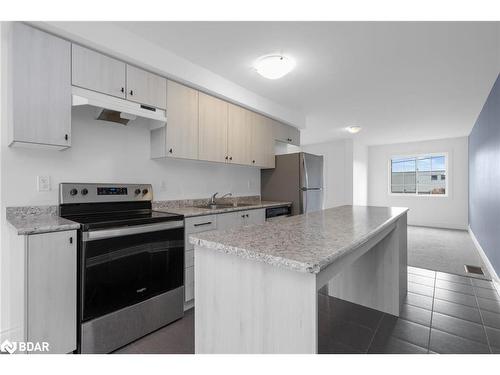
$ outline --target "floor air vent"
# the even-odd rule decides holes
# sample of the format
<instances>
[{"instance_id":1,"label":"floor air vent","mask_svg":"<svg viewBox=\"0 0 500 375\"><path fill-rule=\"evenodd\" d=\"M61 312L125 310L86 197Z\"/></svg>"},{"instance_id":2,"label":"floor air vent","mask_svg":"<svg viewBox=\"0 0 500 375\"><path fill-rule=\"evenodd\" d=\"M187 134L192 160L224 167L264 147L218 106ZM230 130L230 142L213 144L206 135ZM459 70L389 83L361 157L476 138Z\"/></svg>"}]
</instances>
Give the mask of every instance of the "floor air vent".
<instances>
[{"instance_id":1,"label":"floor air vent","mask_svg":"<svg viewBox=\"0 0 500 375\"><path fill-rule=\"evenodd\" d=\"M468 273L476 274L480 275L484 275L484 272L483 272L481 267L469 265L465 265L465 271Z\"/></svg>"}]
</instances>

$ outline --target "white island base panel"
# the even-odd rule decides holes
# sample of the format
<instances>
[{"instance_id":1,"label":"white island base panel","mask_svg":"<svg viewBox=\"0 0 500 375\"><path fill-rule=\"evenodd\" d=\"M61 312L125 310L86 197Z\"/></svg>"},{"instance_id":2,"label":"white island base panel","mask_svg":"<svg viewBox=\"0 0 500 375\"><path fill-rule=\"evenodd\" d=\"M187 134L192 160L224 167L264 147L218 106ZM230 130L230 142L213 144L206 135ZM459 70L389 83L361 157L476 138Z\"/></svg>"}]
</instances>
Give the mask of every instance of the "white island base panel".
<instances>
[{"instance_id":1,"label":"white island base panel","mask_svg":"<svg viewBox=\"0 0 500 375\"><path fill-rule=\"evenodd\" d=\"M299 272L201 247L195 245L195 350L196 354L209 353L299 353L312 354L317 353L318 332L317 291L328 283L329 295L398 316L403 299L407 292L407 232L406 213L367 241L323 269L319 273Z\"/></svg>"}]
</instances>

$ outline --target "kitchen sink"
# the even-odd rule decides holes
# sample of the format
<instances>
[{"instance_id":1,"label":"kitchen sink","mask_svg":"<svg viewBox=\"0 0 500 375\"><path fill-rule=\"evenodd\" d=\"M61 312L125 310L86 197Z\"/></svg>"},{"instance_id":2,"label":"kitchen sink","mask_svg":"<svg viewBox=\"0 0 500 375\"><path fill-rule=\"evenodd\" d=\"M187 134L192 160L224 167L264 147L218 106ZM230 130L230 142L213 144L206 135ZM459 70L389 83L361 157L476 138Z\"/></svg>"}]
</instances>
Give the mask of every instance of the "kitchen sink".
<instances>
[{"instance_id":1,"label":"kitchen sink","mask_svg":"<svg viewBox=\"0 0 500 375\"><path fill-rule=\"evenodd\" d=\"M198 208L211 209L215 209L234 208L251 206L254 204L244 203L239 203L235 204L229 203L222 203L218 204L207 204L194 206L194 207Z\"/></svg>"}]
</instances>

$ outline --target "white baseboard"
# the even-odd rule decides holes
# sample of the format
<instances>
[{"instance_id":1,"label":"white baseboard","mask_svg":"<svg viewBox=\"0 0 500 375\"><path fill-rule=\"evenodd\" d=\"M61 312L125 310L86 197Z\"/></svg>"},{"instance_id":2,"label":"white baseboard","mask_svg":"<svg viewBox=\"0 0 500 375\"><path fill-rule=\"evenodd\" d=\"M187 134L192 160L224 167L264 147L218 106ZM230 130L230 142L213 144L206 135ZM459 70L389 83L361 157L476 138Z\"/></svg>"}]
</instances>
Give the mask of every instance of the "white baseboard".
<instances>
[{"instance_id":1,"label":"white baseboard","mask_svg":"<svg viewBox=\"0 0 500 375\"><path fill-rule=\"evenodd\" d=\"M500 295L500 279L492 265L487 256L469 225L468 226L468 231L486 267L491 276L496 288Z\"/></svg>"},{"instance_id":2,"label":"white baseboard","mask_svg":"<svg viewBox=\"0 0 500 375\"><path fill-rule=\"evenodd\" d=\"M438 224L434 223L413 223L408 222L408 226L422 227L429 228L443 229L458 230L467 230L467 226L455 225L451 225L439 223Z\"/></svg>"},{"instance_id":3,"label":"white baseboard","mask_svg":"<svg viewBox=\"0 0 500 375\"><path fill-rule=\"evenodd\" d=\"M425 227L443 229L463 230L467 230L467 225L458 224L454 223L430 222L413 222L415 221L408 220L408 225L413 226Z\"/></svg>"}]
</instances>

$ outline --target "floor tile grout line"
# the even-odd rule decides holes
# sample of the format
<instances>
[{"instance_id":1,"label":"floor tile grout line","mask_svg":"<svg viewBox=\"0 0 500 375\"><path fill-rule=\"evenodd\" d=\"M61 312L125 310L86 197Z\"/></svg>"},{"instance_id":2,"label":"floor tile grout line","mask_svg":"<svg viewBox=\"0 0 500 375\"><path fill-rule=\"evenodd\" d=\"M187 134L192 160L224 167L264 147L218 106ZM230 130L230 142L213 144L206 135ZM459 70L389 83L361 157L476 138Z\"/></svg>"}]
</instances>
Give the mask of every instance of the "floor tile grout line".
<instances>
[{"instance_id":1,"label":"floor tile grout line","mask_svg":"<svg viewBox=\"0 0 500 375\"><path fill-rule=\"evenodd\" d=\"M381 325L383 319L386 314L384 313L383 313L380 318L378 323L374 331L374 333L371 339L367 349L366 354L368 354L370 350L374 340L376 336Z\"/></svg>"},{"instance_id":2,"label":"floor tile grout line","mask_svg":"<svg viewBox=\"0 0 500 375\"><path fill-rule=\"evenodd\" d=\"M441 301L452 303L465 307L473 308L475 307L462 303L453 301L438 297L434 297L434 299ZM468 295L466 295L472 297L474 296Z\"/></svg>"},{"instance_id":3,"label":"floor tile grout line","mask_svg":"<svg viewBox=\"0 0 500 375\"><path fill-rule=\"evenodd\" d=\"M482 313L481 309L479 305L478 297L477 297L475 289L473 287L474 295L476 300L476 304L477 304L482 326L486 339L488 347L489 350L492 355L493 353L490 343L487 331L486 330Z\"/></svg>"},{"instance_id":4,"label":"floor tile grout line","mask_svg":"<svg viewBox=\"0 0 500 375\"><path fill-rule=\"evenodd\" d=\"M435 291L436 287L437 273L435 274L434 283L433 292L431 310L431 315L429 325L429 332L427 348L427 354L429 354L430 350L430 344L432 328L432 324L434 309Z\"/></svg>"}]
</instances>

